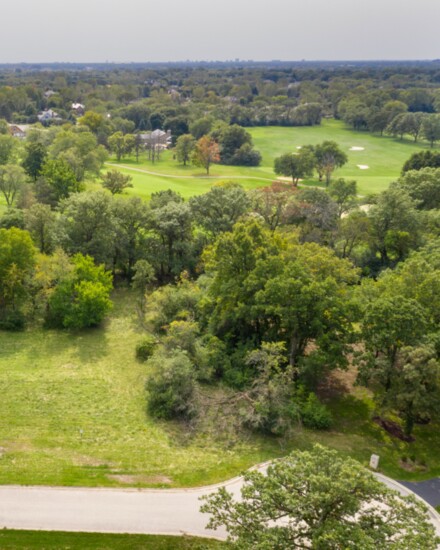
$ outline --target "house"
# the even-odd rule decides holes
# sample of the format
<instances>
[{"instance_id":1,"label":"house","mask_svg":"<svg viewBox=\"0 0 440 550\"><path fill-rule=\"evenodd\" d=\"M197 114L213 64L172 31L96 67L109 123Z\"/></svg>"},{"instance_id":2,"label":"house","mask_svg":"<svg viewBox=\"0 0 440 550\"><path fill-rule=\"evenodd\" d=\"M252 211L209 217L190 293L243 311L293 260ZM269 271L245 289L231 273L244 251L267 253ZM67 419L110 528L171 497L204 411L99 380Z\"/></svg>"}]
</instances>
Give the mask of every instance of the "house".
<instances>
[{"instance_id":1,"label":"house","mask_svg":"<svg viewBox=\"0 0 440 550\"><path fill-rule=\"evenodd\" d=\"M50 89L44 92L44 96L47 100L48 99L54 95L56 95L57 92L54 91Z\"/></svg>"},{"instance_id":2,"label":"house","mask_svg":"<svg viewBox=\"0 0 440 550\"><path fill-rule=\"evenodd\" d=\"M51 109L48 109L41 112L37 115L38 120L42 123L46 123L57 120L61 120L57 113Z\"/></svg>"},{"instance_id":3,"label":"house","mask_svg":"<svg viewBox=\"0 0 440 550\"><path fill-rule=\"evenodd\" d=\"M26 133L29 126L27 125L19 125L9 124L9 131L12 136L17 138L20 139L25 139L26 137Z\"/></svg>"},{"instance_id":4,"label":"house","mask_svg":"<svg viewBox=\"0 0 440 550\"><path fill-rule=\"evenodd\" d=\"M159 129L157 129L152 132L139 134L142 142L147 149L153 147L163 149L167 149L171 145L172 141L171 130L164 131Z\"/></svg>"},{"instance_id":5,"label":"house","mask_svg":"<svg viewBox=\"0 0 440 550\"><path fill-rule=\"evenodd\" d=\"M79 116L83 116L85 112L85 107L83 104L79 103L72 103L71 108L75 115Z\"/></svg>"}]
</instances>

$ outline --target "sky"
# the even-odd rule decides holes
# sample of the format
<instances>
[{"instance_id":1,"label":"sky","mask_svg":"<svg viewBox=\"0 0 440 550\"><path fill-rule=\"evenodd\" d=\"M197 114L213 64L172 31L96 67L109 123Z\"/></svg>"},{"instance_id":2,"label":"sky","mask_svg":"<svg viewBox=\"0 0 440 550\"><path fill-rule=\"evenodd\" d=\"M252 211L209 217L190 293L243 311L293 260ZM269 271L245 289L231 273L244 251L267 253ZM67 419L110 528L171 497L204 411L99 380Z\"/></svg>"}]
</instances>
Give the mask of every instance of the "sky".
<instances>
[{"instance_id":1,"label":"sky","mask_svg":"<svg viewBox=\"0 0 440 550\"><path fill-rule=\"evenodd\" d=\"M440 0L161 0L35 0L0 0L0 63L35 62L145 62L199 60L304 60L440 59L439 25L440 21Z\"/></svg>"}]
</instances>

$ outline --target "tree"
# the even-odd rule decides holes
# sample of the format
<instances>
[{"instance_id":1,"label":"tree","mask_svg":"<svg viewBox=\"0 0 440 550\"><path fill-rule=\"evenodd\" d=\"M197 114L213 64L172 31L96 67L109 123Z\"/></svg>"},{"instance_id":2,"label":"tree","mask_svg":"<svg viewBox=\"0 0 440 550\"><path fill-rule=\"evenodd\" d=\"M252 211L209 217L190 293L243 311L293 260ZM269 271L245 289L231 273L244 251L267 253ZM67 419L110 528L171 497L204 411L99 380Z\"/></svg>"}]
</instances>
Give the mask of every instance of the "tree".
<instances>
[{"instance_id":1,"label":"tree","mask_svg":"<svg viewBox=\"0 0 440 550\"><path fill-rule=\"evenodd\" d=\"M21 309L29 294L29 280L33 272L35 265L35 249L30 236L28 232L14 227L9 229L0 229L0 326L3 328L17 329L22 327L24 323L24 317Z\"/></svg>"},{"instance_id":2,"label":"tree","mask_svg":"<svg viewBox=\"0 0 440 550\"><path fill-rule=\"evenodd\" d=\"M371 299L364 308L361 331L366 353L360 354L359 380L366 385L371 383L380 390L377 394L380 406L385 406L388 402L390 392L398 376L397 368L399 351L405 346L414 346L420 343L428 326L427 314L415 299L405 298L398 294L390 295L386 293Z\"/></svg>"},{"instance_id":3,"label":"tree","mask_svg":"<svg viewBox=\"0 0 440 550\"><path fill-rule=\"evenodd\" d=\"M220 149L218 143L213 139L207 136L204 136L198 140L195 146L195 149L192 156L192 162L197 166L203 167L206 171L207 175L209 175L210 167L212 163L220 162Z\"/></svg>"},{"instance_id":4,"label":"tree","mask_svg":"<svg viewBox=\"0 0 440 550\"><path fill-rule=\"evenodd\" d=\"M170 352L158 349L148 361L151 374L147 380L146 387L148 394L148 410L153 417L165 419L191 419L196 413L195 397L196 391L196 383L195 370L187 354L178 348Z\"/></svg>"},{"instance_id":5,"label":"tree","mask_svg":"<svg viewBox=\"0 0 440 550\"><path fill-rule=\"evenodd\" d=\"M347 156L339 147L335 141L325 141L322 143L317 145L314 150L315 158L315 167L318 173L319 181L322 181L324 176L327 187L329 185L333 172L338 168L343 166L348 160Z\"/></svg>"},{"instance_id":6,"label":"tree","mask_svg":"<svg viewBox=\"0 0 440 550\"><path fill-rule=\"evenodd\" d=\"M413 170L418 170L429 167L434 168L440 168L440 152L431 151L427 150L428 151L421 151L412 155L405 163L402 169L403 174L408 171Z\"/></svg>"},{"instance_id":7,"label":"tree","mask_svg":"<svg viewBox=\"0 0 440 550\"><path fill-rule=\"evenodd\" d=\"M92 257L76 254L72 260L74 269L58 282L49 298L46 321L49 326L60 328L69 328L80 329L99 325L113 305L109 296L112 289L112 278L110 272L105 271L104 266L95 266Z\"/></svg>"},{"instance_id":8,"label":"tree","mask_svg":"<svg viewBox=\"0 0 440 550\"><path fill-rule=\"evenodd\" d=\"M37 184L37 195L41 202L46 202L53 205L57 204L61 200L67 198L71 193L75 193L79 191L81 187L78 183L75 173L68 162L62 159L55 159L53 160L47 160L43 166Z\"/></svg>"},{"instance_id":9,"label":"tree","mask_svg":"<svg viewBox=\"0 0 440 550\"><path fill-rule=\"evenodd\" d=\"M25 172L19 165L8 165L0 166L0 191L5 198L8 207L12 206L18 194L24 187L26 180Z\"/></svg>"},{"instance_id":10,"label":"tree","mask_svg":"<svg viewBox=\"0 0 440 550\"><path fill-rule=\"evenodd\" d=\"M359 463L349 458L343 458L335 451L315 444L312 451L296 451L269 466L266 474L257 471L247 472L244 476L244 484L239 502L224 487L203 499L202 512L212 514L207 526L214 529L225 526L228 532L231 547L245 550L283 550L287 548L322 549L360 548L364 550L408 548L422 548L426 550L435 550L439 541L424 504L413 497L403 497L386 487Z\"/></svg>"},{"instance_id":11,"label":"tree","mask_svg":"<svg viewBox=\"0 0 440 550\"><path fill-rule=\"evenodd\" d=\"M419 170L412 170L405 172L399 180L399 184L416 203L417 208L425 210L436 209L440 209L440 168L431 168L427 167Z\"/></svg>"},{"instance_id":12,"label":"tree","mask_svg":"<svg viewBox=\"0 0 440 550\"><path fill-rule=\"evenodd\" d=\"M0 134L0 165L5 165L13 162L14 153L16 149L17 141L15 138L10 135L6 135Z\"/></svg>"},{"instance_id":13,"label":"tree","mask_svg":"<svg viewBox=\"0 0 440 550\"><path fill-rule=\"evenodd\" d=\"M23 161L22 165L28 175L29 175L35 182L40 175L43 167L46 161L47 155L47 150L43 143L36 141L31 141L26 143L25 150L25 157Z\"/></svg>"},{"instance_id":14,"label":"tree","mask_svg":"<svg viewBox=\"0 0 440 550\"><path fill-rule=\"evenodd\" d=\"M192 135L188 134L185 134L178 137L176 144L176 154L177 160L185 165L190 161L193 150L195 145L195 141Z\"/></svg>"},{"instance_id":15,"label":"tree","mask_svg":"<svg viewBox=\"0 0 440 550\"><path fill-rule=\"evenodd\" d=\"M46 254L50 253L53 247L54 235L55 215L49 205L39 203L38 202L25 211L25 227L32 237L33 241L42 253Z\"/></svg>"},{"instance_id":16,"label":"tree","mask_svg":"<svg viewBox=\"0 0 440 550\"><path fill-rule=\"evenodd\" d=\"M297 188L293 187L287 183L276 181L271 186L257 189L251 195L254 211L261 215L271 230L274 231L280 225L288 223L292 212L296 210L295 201L295 197L297 193Z\"/></svg>"},{"instance_id":17,"label":"tree","mask_svg":"<svg viewBox=\"0 0 440 550\"><path fill-rule=\"evenodd\" d=\"M131 183L133 178L129 175L125 175L117 170L114 169L106 172L105 175L101 176L102 184L103 187L111 192L111 195L120 194L127 188L132 188L133 184Z\"/></svg>"},{"instance_id":18,"label":"tree","mask_svg":"<svg viewBox=\"0 0 440 550\"><path fill-rule=\"evenodd\" d=\"M423 136L430 144L431 148L434 146L435 142L440 141L440 115L436 114L431 114L423 118L421 131Z\"/></svg>"},{"instance_id":19,"label":"tree","mask_svg":"<svg viewBox=\"0 0 440 550\"><path fill-rule=\"evenodd\" d=\"M435 349L427 344L416 347L403 348L400 355L395 380L388 398L389 403L404 417L404 431L407 436L411 436L416 421L422 418L429 419L431 414L440 412L440 406L438 398L440 391L440 365L437 359Z\"/></svg>"},{"instance_id":20,"label":"tree","mask_svg":"<svg viewBox=\"0 0 440 550\"><path fill-rule=\"evenodd\" d=\"M356 203L357 189L356 181L345 181L345 179L340 178L330 184L328 191L332 198L338 206L338 217L340 218L352 209Z\"/></svg>"},{"instance_id":21,"label":"tree","mask_svg":"<svg viewBox=\"0 0 440 550\"><path fill-rule=\"evenodd\" d=\"M422 128L422 123L425 117L422 113L401 113L392 119L387 128L386 131L394 136L399 135L402 140L404 134L409 134L413 136L416 143Z\"/></svg>"},{"instance_id":22,"label":"tree","mask_svg":"<svg viewBox=\"0 0 440 550\"><path fill-rule=\"evenodd\" d=\"M191 210L194 215L195 221L212 234L216 235L222 232L231 230L233 226L244 213L248 211L250 203L247 193L239 184L229 182L214 185L207 193L197 196L191 198L189 202Z\"/></svg>"},{"instance_id":23,"label":"tree","mask_svg":"<svg viewBox=\"0 0 440 550\"><path fill-rule=\"evenodd\" d=\"M368 212L371 225L372 246L374 251L379 253L382 265L386 266L392 261L399 261L406 257L411 249L415 247L419 241L421 220L416 208L416 204L404 190L392 186L377 197L376 204L372 205Z\"/></svg>"},{"instance_id":24,"label":"tree","mask_svg":"<svg viewBox=\"0 0 440 550\"><path fill-rule=\"evenodd\" d=\"M136 137L130 134L125 135L119 131L111 135L108 139L108 144L111 151L116 155L118 162L126 155L131 153L131 151L135 148L136 142Z\"/></svg>"},{"instance_id":25,"label":"tree","mask_svg":"<svg viewBox=\"0 0 440 550\"><path fill-rule=\"evenodd\" d=\"M152 266L145 260L138 260L134 266L134 271L135 273L132 280L132 286L134 290L136 290L139 296L139 311L142 317L145 312L146 298L146 293L147 289L150 284L154 279L154 270Z\"/></svg>"},{"instance_id":26,"label":"tree","mask_svg":"<svg viewBox=\"0 0 440 550\"><path fill-rule=\"evenodd\" d=\"M97 263L102 263L108 266L113 266L115 254L117 231L112 198L106 193L97 191L88 193L80 193L73 195L60 204L60 214L55 227L56 240L67 253L72 254L79 253L92 256Z\"/></svg>"},{"instance_id":27,"label":"tree","mask_svg":"<svg viewBox=\"0 0 440 550\"><path fill-rule=\"evenodd\" d=\"M275 159L274 166L274 170L276 174L292 178L293 185L297 186L299 179L307 178L312 176L315 162L314 154L308 149L302 149L295 153L287 153Z\"/></svg>"}]
</instances>

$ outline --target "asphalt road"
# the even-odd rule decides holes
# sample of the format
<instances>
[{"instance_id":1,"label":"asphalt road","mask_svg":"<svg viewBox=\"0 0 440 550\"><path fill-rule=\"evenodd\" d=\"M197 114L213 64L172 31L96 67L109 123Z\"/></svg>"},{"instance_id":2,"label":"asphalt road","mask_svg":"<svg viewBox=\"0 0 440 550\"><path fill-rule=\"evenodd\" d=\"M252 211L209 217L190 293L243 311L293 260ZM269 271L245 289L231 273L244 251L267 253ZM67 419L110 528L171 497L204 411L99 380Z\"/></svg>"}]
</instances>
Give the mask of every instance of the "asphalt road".
<instances>
[{"instance_id":1,"label":"asphalt road","mask_svg":"<svg viewBox=\"0 0 440 550\"><path fill-rule=\"evenodd\" d=\"M94 532L183 535L187 534L220 538L225 538L226 534L224 530L210 531L205 529L208 516L199 512L200 504L199 497L210 493L221 485L191 489L165 489L159 490L72 488L35 487L17 486L0 486L0 528ZM377 474L381 481L404 494L411 494L409 489L390 479ZM223 484L231 492L238 496L242 483L242 478L235 478ZM431 518L440 536L440 516L430 507Z\"/></svg>"},{"instance_id":2,"label":"asphalt road","mask_svg":"<svg viewBox=\"0 0 440 550\"><path fill-rule=\"evenodd\" d=\"M429 480L420 482L399 482L403 485L411 490L418 495L424 500L429 503L432 507L440 506L440 478L434 478Z\"/></svg>"}]
</instances>

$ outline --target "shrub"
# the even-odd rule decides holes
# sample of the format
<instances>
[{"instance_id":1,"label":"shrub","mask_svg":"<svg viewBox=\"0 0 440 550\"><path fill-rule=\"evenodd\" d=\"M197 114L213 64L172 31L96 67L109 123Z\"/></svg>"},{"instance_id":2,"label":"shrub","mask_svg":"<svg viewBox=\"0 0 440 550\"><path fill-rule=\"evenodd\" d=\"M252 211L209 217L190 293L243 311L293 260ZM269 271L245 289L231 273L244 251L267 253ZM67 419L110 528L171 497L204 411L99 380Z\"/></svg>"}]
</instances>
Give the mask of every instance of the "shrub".
<instances>
[{"instance_id":1,"label":"shrub","mask_svg":"<svg viewBox=\"0 0 440 550\"><path fill-rule=\"evenodd\" d=\"M14 311L8 311L1 314L0 319L0 330L15 331L20 331L24 329L25 325L25 315L20 311L16 310Z\"/></svg>"},{"instance_id":2,"label":"shrub","mask_svg":"<svg viewBox=\"0 0 440 550\"><path fill-rule=\"evenodd\" d=\"M322 430L331 428L332 422L332 417L326 406L320 402L314 393L310 393L301 408L301 418L305 427L315 429L320 429Z\"/></svg>"},{"instance_id":3,"label":"shrub","mask_svg":"<svg viewBox=\"0 0 440 550\"><path fill-rule=\"evenodd\" d=\"M154 337L149 335L144 337L144 338L136 347L136 358L140 361L145 361L149 359L153 354L156 347L157 343Z\"/></svg>"},{"instance_id":4,"label":"shrub","mask_svg":"<svg viewBox=\"0 0 440 550\"><path fill-rule=\"evenodd\" d=\"M155 352L147 363L152 370L145 386L149 394L148 405L148 411L153 417L161 419L189 419L195 416L197 412L195 401L196 383L194 368L186 353L181 350L176 350L168 353L164 348Z\"/></svg>"}]
</instances>

